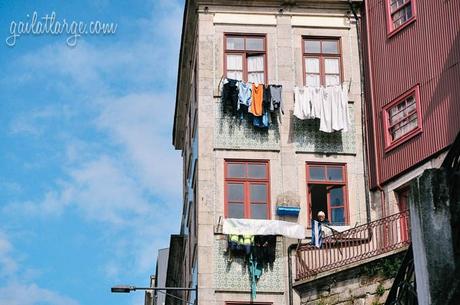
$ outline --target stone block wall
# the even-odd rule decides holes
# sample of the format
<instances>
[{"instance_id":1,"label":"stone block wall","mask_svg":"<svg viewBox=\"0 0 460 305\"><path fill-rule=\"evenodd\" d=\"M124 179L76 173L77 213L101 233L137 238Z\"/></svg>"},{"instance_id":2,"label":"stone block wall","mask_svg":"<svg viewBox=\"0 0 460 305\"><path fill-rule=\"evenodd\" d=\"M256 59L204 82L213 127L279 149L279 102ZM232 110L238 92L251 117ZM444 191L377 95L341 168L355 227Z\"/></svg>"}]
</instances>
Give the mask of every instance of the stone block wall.
<instances>
[{"instance_id":1,"label":"stone block wall","mask_svg":"<svg viewBox=\"0 0 460 305\"><path fill-rule=\"evenodd\" d=\"M367 263L351 269L347 269L337 273L317 279L295 286L296 291L300 294L301 305L375 305L384 304L386 300L396 274L403 258L405 252L376 260Z\"/></svg>"}]
</instances>

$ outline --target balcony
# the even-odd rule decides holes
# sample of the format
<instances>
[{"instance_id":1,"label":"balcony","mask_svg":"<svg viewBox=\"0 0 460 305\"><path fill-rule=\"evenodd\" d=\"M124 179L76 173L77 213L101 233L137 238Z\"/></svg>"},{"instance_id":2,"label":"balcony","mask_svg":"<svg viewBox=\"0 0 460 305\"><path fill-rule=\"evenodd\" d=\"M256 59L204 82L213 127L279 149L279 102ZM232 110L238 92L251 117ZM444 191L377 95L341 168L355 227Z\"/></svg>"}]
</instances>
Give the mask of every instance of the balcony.
<instances>
[{"instance_id":1,"label":"balcony","mask_svg":"<svg viewBox=\"0 0 460 305\"><path fill-rule=\"evenodd\" d=\"M321 249L309 244L302 244L297 248L296 257L296 281L309 280L322 273L353 265L362 261L367 261L373 258L407 248L410 244L409 221L409 215L407 210L363 225L357 226L351 229L341 232L336 232L331 235L324 237Z\"/></svg>"}]
</instances>

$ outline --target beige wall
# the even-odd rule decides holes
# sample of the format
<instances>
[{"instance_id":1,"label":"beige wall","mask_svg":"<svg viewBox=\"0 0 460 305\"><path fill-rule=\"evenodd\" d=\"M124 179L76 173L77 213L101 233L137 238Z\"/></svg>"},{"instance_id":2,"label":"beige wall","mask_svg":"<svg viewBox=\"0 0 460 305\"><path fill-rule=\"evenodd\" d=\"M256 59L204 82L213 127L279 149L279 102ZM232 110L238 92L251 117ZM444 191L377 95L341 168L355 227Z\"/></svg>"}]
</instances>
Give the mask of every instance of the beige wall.
<instances>
[{"instance_id":1,"label":"beige wall","mask_svg":"<svg viewBox=\"0 0 460 305\"><path fill-rule=\"evenodd\" d=\"M222 304L226 301L248 301L248 294L215 292L213 250L217 222L224 212L224 159L265 159L270 160L272 219L276 219L275 204L277 196L286 192L292 192L298 195L301 208L298 222L306 225L307 196L305 170L305 163L309 161L342 162L347 164L348 193L350 224L366 222L363 168L362 137L361 128L360 73L355 25L345 16L348 9L345 5L343 10L326 11L313 10L307 15L301 11L285 12L279 15L276 9L267 10L251 8L248 15L233 14L230 7L220 8L209 7L206 13L202 7L199 11L198 61L199 76L198 81L198 138L199 148L197 185L198 189L198 234L199 300L200 304ZM268 82L283 85L283 98L285 113L281 118L279 150L264 151L237 149L215 149L214 144L215 121L214 105L220 102L218 85L223 73L223 32L254 33L266 34L267 42ZM351 81L350 103L354 103L356 154L334 154L330 155L298 152L290 139L292 131L293 87L302 84L302 65L301 40L303 35L341 37L344 73L344 80ZM269 301L275 304L288 304L287 294L271 294L263 293L255 301ZM284 272L285 282L279 284L287 287L287 272ZM284 254L289 242L285 241Z\"/></svg>"}]
</instances>

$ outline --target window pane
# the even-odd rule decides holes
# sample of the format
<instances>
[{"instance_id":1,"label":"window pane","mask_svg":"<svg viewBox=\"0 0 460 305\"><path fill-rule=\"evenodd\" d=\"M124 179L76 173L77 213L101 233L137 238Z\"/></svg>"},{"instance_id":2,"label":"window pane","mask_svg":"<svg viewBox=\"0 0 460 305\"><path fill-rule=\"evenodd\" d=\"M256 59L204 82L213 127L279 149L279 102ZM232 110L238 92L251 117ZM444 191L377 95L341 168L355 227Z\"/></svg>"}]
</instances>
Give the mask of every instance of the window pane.
<instances>
[{"instance_id":1,"label":"window pane","mask_svg":"<svg viewBox=\"0 0 460 305\"><path fill-rule=\"evenodd\" d=\"M331 218L331 224L336 225L344 225L345 223L344 208L335 208L331 210L332 217Z\"/></svg>"},{"instance_id":2,"label":"window pane","mask_svg":"<svg viewBox=\"0 0 460 305\"><path fill-rule=\"evenodd\" d=\"M327 170L328 180L335 181L343 181L342 168L343 167L328 167Z\"/></svg>"},{"instance_id":3,"label":"window pane","mask_svg":"<svg viewBox=\"0 0 460 305\"><path fill-rule=\"evenodd\" d=\"M340 79L339 75L326 75L326 86L336 86L340 84Z\"/></svg>"},{"instance_id":4,"label":"window pane","mask_svg":"<svg viewBox=\"0 0 460 305\"><path fill-rule=\"evenodd\" d=\"M227 70L243 70L242 59L242 55L238 55L230 54L228 55L227 56Z\"/></svg>"},{"instance_id":5,"label":"window pane","mask_svg":"<svg viewBox=\"0 0 460 305\"><path fill-rule=\"evenodd\" d=\"M325 66L325 73L328 74L339 74L339 59L337 58L327 58L324 60Z\"/></svg>"},{"instance_id":6,"label":"window pane","mask_svg":"<svg viewBox=\"0 0 460 305\"><path fill-rule=\"evenodd\" d=\"M391 12L393 12L398 8L402 6L402 5L408 1L409 0L392 0L390 5L391 9Z\"/></svg>"},{"instance_id":7,"label":"window pane","mask_svg":"<svg viewBox=\"0 0 460 305\"><path fill-rule=\"evenodd\" d=\"M251 204L251 219L267 219L267 205L265 204Z\"/></svg>"},{"instance_id":8,"label":"window pane","mask_svg":"<svg viewBox=\"0 0 460 305\"><path fill-rule=\"evenodd\" d=\"M336 41L327 41L327 40L322 42L322 53L337 54L338 54L338 42Z\"/></svg>"},{"instance_id":9,"label":"window pane","mask_svg":"<svg viewBox=\"0 0 460 305\"><path fill-rule=\"evenodd\" d=\"M228 201L238 201L243 202L244 200L244 191L243 184L228 184L228 190L227 188L228 196Z\"/></svg>"},{"instance_id":10,"label":"window pane","mask_svg":"<svg viewBox=\"0 0 460 305\"><path fill-rule=\"evenodd\" d=\"M267 202L267 186L263 184L251 184L250 187L250 201L253 202Z\"/></svg>"},{"instance_id":11,"label":"window pane","mask_svg":"<svg viewBox=\"0 0 460 305\"><path fill-rule=\"evenodd\" d=\"M306 86L317 87L321 86L320 85L320 76L316 74L307 74L306 79Z\"/></svg>"},{"instance_id":12,"label":"window pane","mask_svg":"<svg viewBox=\"0 0 460 305\"><path fill-rule=\"evenodd\" d=\"M244 50L244 38L240 37L227 37L227 49L230 50Z\"/></svg>"},{"instance_id":13,"label":"window pane","mask_svg":"<svg viewBox=\"0 0 460 305\"><path fill-rule=\"evenodd\" d=\"M403 8L392 15L393 24L394 28L397 28L404 23L409 19L412 17L412 12L411 5L409 4Z\"/></svg>"},{"instance_id":14,"label":"window pane","mask_svg":"<svg viewBox=\"0 0 460 305\"><path fill-rule=\"evenodd\" d=\"M344 206L344 202L343 187L336 187L338 188L333 188L329 191L330 195L330 203L331 207Z\"/></svg>"},{"instance_id":15,"label":"window pane","mask_svg":"<svg viewBox=\"0 0 460 305\"><path fill-rule=\"evenodd\" d=\"M403 102L402 102L391 108L390 109L389 114L390 112L390 123L391 125L401 120L404 116L405 103Z\"/></svg>"},{"instance_id":16,"label":"window pane","mask_svg":"<svg viewBox=\"0 0 460 305\"><path fill-rule=\"evenodd\" d=\"M237 80L242 80L242 71L229 71L228 69L227 74L227 78Z\"/></svg>"},{"instance_id":17,"label":"window pane","mask_svg":"<svg viewBox=\"0 0 460 305\"><path fill-rule=\"evenodd\" d=\"M262 38L246 38L246 50L260 51L264 51L264 39Z\"/></svg>"},{"instance_id":18,"label":"window pane","mask_svg":"<svg viewBox=\"0 0 460 305\"><path fill-rule=\"evenodd\" d=\"M413 96L411 96L407 98L406 103L406 114L408 114L413 111L416 110L416 106L415 99Z\"/></svg>"},{"instance_id":19,"label":"window pane","mask_svg":"<svg viewBox=\"0 0 460 305\"><path fill-rule=\"evenodd\" d=\"M257 83L264 83L264 56L262 55L258 55L256 56L248 56L247 60L248 66L248 82Z\"/></svg>"},{"instance_id":20,"label":"window pane","mask_svg":"<svg viewBox=\"0 0 460 305\"><path fill-rule=\"evenodd\" d=\"M228 177L231 178L239 178L246 177L246 168L245 164L232 163L228 163Z\"/></svg>"},{"instance_id":21,"label":"window pane","mask_svg":"<svg viewBox=\"0 0 460 305\"><path fill-rule=\"evenodd\" d=\"M320 45L320 41L318 40L305 40L305 52L308 53L320 53L321 51Z\"/></svg>"},{"instance_id":22,"label":"window pane","mask_svg":"<svg viewBox=\"0 0 460 305\"><path fill-rule=\"evenodd\" d=\"M244 218L244 204L240 203L229 203L228 206L228 217L231 218Z\"/></svg>"},{"instance_id":23,"label":"window pane","mask_svg":"<svg viewBox=\"0 0 460 305\"><path fill-rule=\"evenodd\" d=\"M309 73L319 73L319 58L305 58L305 62L306 72Z\"/></svg>"},{"instance_id":24,"label":"window pane","mask_svg":"<svg viewBox=\"0 0 460 305\"><path fill-rule=\"evenodd\" d=\"M325 174L324 167L314 166L310 166L309 169L310 179L313 180L325 180Z\"/></svg>"},{"instance_id":25,"label":"window pane","mask_svg":"<svg viewBox=\"0 0 460 305\"><path fill-rule=\"evenodd\" d=\"M264 57L263 55L259 55L257 56L248 56L248 72L256 72L264 71Z\"/></svg>"},{"instance_id":26,"label":"window pane","mask_svg":"<svg viewBox=\"0 0 460 305\"><path fill-rule=\"evenodd\" d=\"M262 84L264 83L264 73L262 72L263 73L255 72L251 72L253 73L248 73L248 81L249 83Z\"/></svg>"},{"instance_id":27,"label":"window pane","mask_svg":"<svg viewBox=\"0 0 460 305\"><path fill-rule=\"evenodd\" d=\"M267 176L266 170L267 166L264 164L248 164L248 177L251 178L266 178Z\"/></svg>"}]
</instances>

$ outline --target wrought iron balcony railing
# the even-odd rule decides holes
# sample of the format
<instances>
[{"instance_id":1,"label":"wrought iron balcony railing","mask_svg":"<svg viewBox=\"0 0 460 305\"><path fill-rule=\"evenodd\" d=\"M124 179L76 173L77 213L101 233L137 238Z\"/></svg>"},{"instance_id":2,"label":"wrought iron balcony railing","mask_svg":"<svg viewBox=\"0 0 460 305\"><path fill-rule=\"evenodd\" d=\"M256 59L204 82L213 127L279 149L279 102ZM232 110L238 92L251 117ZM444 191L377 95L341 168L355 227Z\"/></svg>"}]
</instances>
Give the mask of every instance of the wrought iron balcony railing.
<instances>
[{"instance_id":1,"label":"wrought iron balcony railing","mask_svg":"<svg viewBox=\"0 0 460 305\"><path fill-rule=\"evenodd\" d=\"M409 222L409 217L408 210L400 213L396 214L341 232L335 232L331 235L324 237L321 248L318 248L311 244L302 244L297 248L296 257L296 281L307 279L320 273L326 272L399 249L407 247L410 243Z\"/></svg>"}]
</instances>

